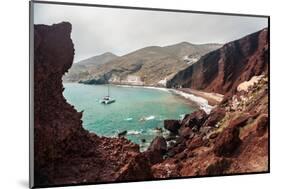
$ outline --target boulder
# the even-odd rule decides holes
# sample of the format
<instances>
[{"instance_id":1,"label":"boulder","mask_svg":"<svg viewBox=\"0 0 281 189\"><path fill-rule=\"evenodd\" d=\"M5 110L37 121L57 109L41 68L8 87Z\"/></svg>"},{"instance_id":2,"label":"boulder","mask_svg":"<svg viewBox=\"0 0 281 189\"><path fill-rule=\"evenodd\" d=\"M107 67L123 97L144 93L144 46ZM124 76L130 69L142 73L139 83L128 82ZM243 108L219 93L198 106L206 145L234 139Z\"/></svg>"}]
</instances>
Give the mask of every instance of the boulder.
<instances>
[{"instance_id":1,"label":"boulder","mask_svg":"<svg viewBox=\"0 0 281 189\"><path fill-rule=\"evenodd\" d=\"M207 167L206 172L207 175L220 175L224 174L226 170L230 167L231 163L232 163L231 160L229 160L224 158L216 160L214 163L212 163Z\"/></svg>"},{"instance_id":2,"label":"boulder","mask_svg":"<svg viewBox=\"0 0 281 189\"><path fill-rule=\"evenodd\" d=\"M245 126L250 118L252 118L252 115L250 114L243 114L243 115L237 118L232 120L229 125L230 128L238 127L237 128Z\"/></svg>"},{"instance_id":3,"label":"boulder","mask_svg":"<svg viewBox=\"0 0 281 189\"><path fill-rule=\"evenodd\" d=\"M179 133L178 132L178 130L180 127L181 126L179 120L164 120L164 128L175 134Z\"/></svg>"},{"instance_id":4,"label":"boulder","mask_svg":"<svg viewBox=\"0 0 281 189\"><path fill-rule=\"evenodd\" d=\"M181 125L183 125L185 127L189 127L191 128L195 127L200 128L203 124L205 121L207 117L207 115L205 111L203 110L199 110L197 111L196 111L187 116L182 120Z\"/></svg>"},{"instance_id":5,"label":"boulder","mask_svg":"<svg viewBox=\"0 0 281 189\"><path fill-rule=\"evenodd\" d=\"M125 166L119 170L119 175L116 180L117 181L134 181L137 179L138 181L143 180L152 179L153 177L149 163L145 154L138 154L138 155L125 165Z\"/></svg>"},{"instance_id":6,"label":"boulder","mask_svg":"<svg viewBox=\"0 0 281 189\"><path fill-rule=\"evenodd\" d=\"M257 124L256 131L258 135L258 136L262 136L266 131L268 127L268 116L269 115L265 114L263 115L257 120Z\"/></svg>"},{"instance_id":7,"label":"boulder","mask_svg":"<svg viewBox=\"0 0 281 189\"><path fill-rule=\"evenodd\" d=\"M213 127L215 127L218 122L225 117L225 110L222 108L216 108L212 110L204 124L204 127L208 126Z\"/></svg>"},{"instance_id":8,"label":"boulder","mask_svg":"<svg viewBox=\"0 0 281 189\"><path fill-rule=\"evenodd\" d=\"M164 137L160 136L157 136L151 143L148 149L145 153L145 154L147 158L151 164L155 164L161 162L163 160L163 156L167 151L167 143Z\"/></svg>"},{"instance_id":9,"label":"boulder","mask_svg":"<svg viewBox=\"0 0 281 189\"><path fill-rule=\"evenodd\" d=\"M184 127L179 130L179 135L182 137L186 138L190 138L190 136L191 136L193 132L191 128L189 127Z\"/></svg>"},{"instance_id":10,"label":"boulder","mask_svg":"<svg viewBox=\"0 0 281 189\"><path fill-rule=\"evenodd\" d=\"M165 139L167 140L165 141L170 141L178 139L177 138L177 136L173 134L169 134Z\"/></svg>"},{"instance_id":11,"label":"boulder","mask_svg":"<svg viewBox=\"0 0 281 189\"><path fill-rule=\"evenodd\" d=\"M187 146L188 150L192 151L193 150L199 147L204 146L204 142L202 138L202 137L197 135L197 136L192 139L192 140L187 142Z\"/></svg>"},{"instance_id":12,"label":"boulder","mask_svg":"<svg viewBox=\"0 0 281 189\"><path fill-rule=\"evenodd\" d=\"M186 146L184 142L176 144L174 146L168 149L167 154L168 157L172 157L176 155L177 154L181 153L182 152L186 149Z\"/></svg>"},{"instance_id":13,"label":"boulder","mask_svg":"<svg viewBox=\"0 0 281 189\"><path fill-rule=\"evenodd\" d=\"M239 127L228 127L230 128L226 128L223 132L220 133L215 142L214 147L214 152L217 156L222 157L220 156L228 157L232 156L237 149L241 143L241 141L239 137Z\"/></svg>"},{"instance_id":14,"label":"boulder","mask_svg":"<svg viewBox=\"0 0 281 189\"><path fill-rule=\"evenodd\" d=\"M151 143L148 149L148 150L153 151L157 151L161 153L163 156L167 150L167 143L164 137L160 136L157 136Z\"/></svg>"},{"instance_id":15,"label":"boulder","mask_svg":"<svg viewBox=\"0 0 281 189\"><path fill-rule=\"evenodd\" d=\"M118 137L122 137L126 135L127 133L126 129L125 131L123 131L119 133L118 132Z\"/></svg>"}]
</instances>

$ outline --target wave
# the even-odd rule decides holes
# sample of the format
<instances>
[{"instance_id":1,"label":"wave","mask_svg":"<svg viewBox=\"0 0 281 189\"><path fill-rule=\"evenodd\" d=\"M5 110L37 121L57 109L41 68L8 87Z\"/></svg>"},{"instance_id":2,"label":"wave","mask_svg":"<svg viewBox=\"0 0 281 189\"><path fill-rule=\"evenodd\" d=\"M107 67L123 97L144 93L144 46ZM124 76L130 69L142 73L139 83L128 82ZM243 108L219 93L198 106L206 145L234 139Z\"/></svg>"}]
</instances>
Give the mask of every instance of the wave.
<instances>
[{"instance_id":1,"label":"wave","mask_svg":"<svg viewBox=\"0 0 281 189\"><path fill-rule=\"evenodd\" d=\"M151 120L155 119L155 116L151 115L151 116L146 117L143 119L147 120Z\"/></svg>"},{"instance_id":2,"label":"wave","mask_svg":"<svg viewBox=\"0 0 281 189\"><path fill-rule=\"evenodd\" d=\"M138 120L140 121L146 121L155 119L155 116L154 115L150 115L152 116L142 117Z\"/></svg>"},{"instance_id":3,"label":"wave","mask_svg":"<svg viewBox=\"0 0 281 189\"><path fill-rule=\"evenodd\" d=\"M140 130L142 131L133 130L129 130L127 133L127 135L138 135L142 133L144 131Z\"/></svg>"},{"instance_id":4,"label":"wave","mask_svg":"<svg viewBox=\"0 0 281 189\"><path fill-rule=\"evenodd\" d=\"M134 119L130 117L123 120L125 120L126 121L130 121Z\"/></svg>"},{"instance_id":5,"label":"wave","mask_svg":"<svg viewBox=\"0 0 281 189\"><path fill-rule=\"evenodd\" d=\"M179 116L180 120L183 120L186 114L180 114Z\"/></svg>"},{"instance_id":6,"label":"wave","mask_svg":"<svg viewBox=\"0 0 281 189\"><path fill-rule=\"evenodd\" d=\"M173 89L169 89L174 93L177 94L196 103L200 108L200 109L204 110L208 115L213 108L213 106L209 105L207 100L201 97L196 96L192 94L187 93Z\"/></svg>"},{"instance_id":7,"label":"wave","mask_svg":"<svg viewBox=\"0 0 281 189\"><path fill-rule=\"evenodd\" d=\"M194 102L198 105L200 109L204 110L208 115L210 112L214 107L208 104L208 100L204 99L204 98L180 91L179 91L175 89L171 89L160 87L146 86L142 86L124 85L115 85L120 87L137 88L143 88L159 90L163 91L177 94L189 100Z\"/></svg>"}]
</instances>

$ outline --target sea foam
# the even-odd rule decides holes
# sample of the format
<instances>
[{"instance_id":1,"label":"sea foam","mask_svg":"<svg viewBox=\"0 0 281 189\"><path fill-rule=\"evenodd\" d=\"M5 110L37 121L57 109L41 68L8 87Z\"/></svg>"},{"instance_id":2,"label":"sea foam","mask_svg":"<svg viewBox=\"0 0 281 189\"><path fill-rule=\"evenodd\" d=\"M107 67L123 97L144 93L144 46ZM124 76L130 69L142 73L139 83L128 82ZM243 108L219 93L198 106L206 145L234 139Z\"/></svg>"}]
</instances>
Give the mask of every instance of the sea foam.
<instances>
[{"instance_id":1,"label":"sea foam","mask_svg":"<svg viewBox=\"0 0 281 189\"><path fill-rule=\"evenodd\" d=\"M142 133L144 131L131 130L130 129L127 133L127 135L138 135Z\"/></svg>"},{"instance_id":2,"label":"sea foam","mask_svg":"<svg viewBox=\"0 0 281 189\"><path fill-rule=\"evenodd\" d=\"M126 121L130 121L134 119L130 117L123 120L125 120Z\"/></svg>"},{"instance_id":3,"label":"sea foam","mask_svg":"<svg viewBox=\"0 0 281 189\"><path fill-rule=\"evenodd\" d=\"M155 116L151 115L151 116L146 117L143 119L147 120L151 120L155 119Z\"/></svg>"},{"instance_id":4,"label":"sea foam","mask_svg":"<svg viewBox=\"0 0 281 189\"><path fill-rule=\"evenodd\" d=\"M196 96L192 94L187 93L180 91L172 89L169 90L172 91L174 93L184 97L185 98L190 100L196 103L200 108L200 109L204 110L208 115L213 108L213 106L209 105L207 100L201 97Z\"/></svg>"}]
</instances>

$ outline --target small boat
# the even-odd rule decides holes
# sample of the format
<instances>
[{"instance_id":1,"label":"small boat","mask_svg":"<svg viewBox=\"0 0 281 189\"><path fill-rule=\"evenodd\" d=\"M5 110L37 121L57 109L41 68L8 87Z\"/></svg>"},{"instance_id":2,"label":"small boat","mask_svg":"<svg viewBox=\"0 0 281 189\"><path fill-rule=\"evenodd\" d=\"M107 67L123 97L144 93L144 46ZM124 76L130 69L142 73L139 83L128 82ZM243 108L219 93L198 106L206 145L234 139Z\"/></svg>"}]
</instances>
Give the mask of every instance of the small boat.
<instances>
[{"instance_id":1,"label":"small boat","mask_svg":"<svg viewBox=\"0 0 281 189\"><path fill-rule=\"evenodd\" d=\"M110 104L115 102L115 99L114 99L109 96L107 96L103 97L100 101L100 103L105 104Z\"/></svg>"},{"instance_id":2,"label":"small boat","mask_svg":"<svg viewBox=\"0 0 281 189\"><path fill-rule=\"evenodd\" d=\"M108 95L103 97L100 101L100 103L105 104L110 104L115 102L115 99L111 97L110 97L109 93L110 95L109 84L108 86Z\"/></svg>"}]
</instances>

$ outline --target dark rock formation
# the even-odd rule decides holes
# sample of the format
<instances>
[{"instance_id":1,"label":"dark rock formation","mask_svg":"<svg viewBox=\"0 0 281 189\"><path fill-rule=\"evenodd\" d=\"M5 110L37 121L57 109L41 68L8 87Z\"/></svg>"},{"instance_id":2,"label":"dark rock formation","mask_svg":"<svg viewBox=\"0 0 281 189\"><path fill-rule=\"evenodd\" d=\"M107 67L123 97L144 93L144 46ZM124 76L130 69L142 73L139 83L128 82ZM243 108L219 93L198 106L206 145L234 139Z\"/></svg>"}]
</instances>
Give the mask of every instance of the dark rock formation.
<instances>
[{"instance_id":1,"label":"dark rock formation","mask_svg":"<svg viewBox=\"0 0 281 189\"><path fill-rule=\"evenodd\" d=\"M121 137L126 135L127 133L126 129L125 131L123 131L119 133L118 132L118 137Z\"/></svg>"},{"instance_id":2,"label":"dark rock formation","mask_svg":"<svg viewBox=\"0 0 281 189\"><path fill-rule=\"evenodd\" d=\"M178 128L179 130L180 126L179 120L164 120L164 128L168 130L173 133L177 134L178 132Z\"/></svg>"},{"instance_id":3,"label":"dark rock formation","mask_svg":"<svg viewBox=\"0 0 281 189\"><path fill-rule=\"evenodd\" d=\"M191 128L189 127L182 127L179 131L179 135L185 138L189 138L192 134L193 133Z\"/></svg>"},{"instance_id":4,"label":"dark rock formation","mask_svg":"<svg viewBox=\"0 0 281 189\"><path fill-rule=\"evenodd\" d=\"M268 121L269 119L267 114L263 115L257 120L257 127L256 131L259 136L262 136L267 131L268 127Z\"/></svg>"},{"instance_id":5,"label":"dark rock formation","mask_svg":"<svg viewBox=\"0 0 281 189\"><path fill-rule=\"evenodd\" d=\"M268 29L265 29L258 32L251 34L240 39L226 44L221 48L211 52L202 57L198 62L179 72L171 80L167 81L167 87L179 87L192 88L209 92L214 92L224 94L233 90L236 90L236 88L241 82L249 80L254 75L268 74Z\"/></svg>"},{"instance_id":6,"label":"dark rock formation","mask_svg":"<svg viewBox=\"0 0 281 189\"><path fill-rule=\"evenodd\" d=\"M239 128L237 127L231 127L226 129L218 136L218 140L217 138L214 148L214 151L217 156L223 156L227 157L232 155L241 143L241 141L239 137Z\"/></svg>"},{"instance_id":7,"label":"dark rock formation","mask_svg":"<svg viewBox=\"0 0 281 189\"><path fill-rule=\"evenodd\" d=\"M146 162L146 158L143 154L139 152L139 146L130 142L123 138L111 138L99 137L83 129L81 120L82 114L76 111L73 106L67 103L62 93L63 92L62 77L65 72L71 67L74 55L74 51L73 44L70 37L71 31L71 24L65 23L55 24L51 26L39 25L34 25L34 158L35 186L53 185L62 184L73 184L87 182L99 182L127 180L141 180L153 178L150 171L150 167Z\"/></svg>"},{"instance_id":8,"label":"dark rock formation","mask_svg":"<svg viewBox=\"0 0 281 189\"><path fill-rule=\"evenodd\" d=\"M184 127L188 127L192 128L196 127L198 129L200 128L207 118L207 115L204 110L199 110L197 111L196 111L188 115L186 115L182 121L182 125L184 125Z\"/></svg>"},{"instance_id":9,"label":"dark rock formation","mask_svg":"<svg viewBox=\"0 0 281 189\"><path fill-rule=\"evenodd\" d=\"M155 138L154 139L151 143L147 151L145 152L146 156L149 160L151 164L153 164L161 162L163 160L163 156L167 151L167 143L165 139L165 138L159 136Z\"/></svg>"},{"instance_id":10,"label":"dark rock formation","mask_svg":"<svg viewBox=\"0 0 281 189\"><path fill-rule=\"evenodd\" d=\"M226 114L224 109L222 108L216 108L212 110L209 115L203 126L205 127L209 126L212 127L216 126L216 122L217 124L221 119L225 117L225 113Z\"/></svg>"},{"instance_id":11,"label":"dark rock formation","mask_svg":"<svg viewBox=\"0 0 281 189\"><path fill-rule=\"evenodd\" d=\"M224 174L226 170L230 167L231 163L231 160L223 158L223 159L217 161L213 164L211 164L207 167L206 172L207 175L220 175Z\"/></svg>"},{"instance_id":12,"label":"dark rock formation","mask_svg":"<svg viewBox=\"0 0 281 189\"><path fill-rule=\"evenodd\" d=\"M139 154L134 158L130 160L130 162L120 169L120 174L116 180L117 181L135 181L137 176L137 180L141 181L142 180L146 180L149 178L153 178L153 176L150 169L147 168L150 167L149 161L145 155L141 154Z\"/></svg>"},{"instance_id":13,"label":"dark rock formation","mask_svg":"<svg viewBox=\"0 0 281 189\"><path fill-rule=\"evenodd\" d=\"M224 45L223 47L204 56L196 63L175 75L167 84L170 87L185 87L224 94L224 98L222 102L216 106L208 116L204 111L200 110L185 116L181 122L178 131L179 137L176 143L169 147L167 153L167 158L161 162L152 166L153 175L158 178L164 178L176 176L216 175L251 172L261 172L268 171L268 78L268 29L260 31ZM260 80L250 86L247 91L238 91L237 86L243 82L249 80L254 76L259 76Z\"/></svg>"},{"instance_id":14,"label":"dark rock formation","mask_svg":"<svg viewBox=\"0 0 281 189\"><path fill-rule=\"evenodd\" d=\"M187 147L189 150L193 150L204 145L204 142L201 136L198 136L194 137L191 141L187 141Z\"/></svg>"},{"instance_id":15,"label":"dark rock formation","mask_svg":"<svg viewBox=\"0 0 281 189\"><path fill-rule=\"evenodd\" d=\"M177 142L168 148L167 157L162 161L152 165L153 175L158 178L166 178L184 176L215 175L258 172L268 172L268 91L267 75L265 75L260 81L249 88L248 92L240 92L228 93L229 97L222 103L217 106L208 116L200 111L198 111L186 116L180 124L181 125L178 130L180 137L177 138ZM195 130L194 128L200 128Z\"/></svg>"},{"instance_id":16,"label":"dark rock formation","mask_svg":"<svg viewBox=\"0 0 281 189\"><path fill-rule=\"evenodd\" d=\"M247 113L244 114L237 118L230 121L229 126L229 128L239 128L245 126L243 125L247 125L246 124L251 117L251 115Z\"/></svg>"},{"instance_id":17,"label":"dark rock formation","mask_svg":"<svg viewBox=\"0 0 281 189\"><path fill-rule=\"evenodd\" d=\"M164 137L159 136L157 137L152 141L150 146L149 146L148 150L155 151L159 151L163 156L167 150L167 145L166 141Z\"/></svg>"}]
</instances>

